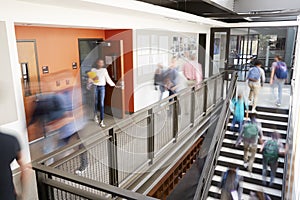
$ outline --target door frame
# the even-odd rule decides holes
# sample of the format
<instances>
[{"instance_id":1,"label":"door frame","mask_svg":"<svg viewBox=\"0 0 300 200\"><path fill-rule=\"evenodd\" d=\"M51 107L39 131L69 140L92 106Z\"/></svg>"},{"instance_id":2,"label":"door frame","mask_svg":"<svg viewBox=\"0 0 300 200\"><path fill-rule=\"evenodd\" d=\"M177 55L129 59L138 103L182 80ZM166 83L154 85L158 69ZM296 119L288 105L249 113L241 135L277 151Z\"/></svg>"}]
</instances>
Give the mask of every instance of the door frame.
<instances>
[{"instance_id":1,"label":"door frame","mask_svg":"<svg viewBox=\"0 0 300 200\"><path fill-rule=\"evenodd\" d=\"M226 61L228 60L229 52L230 34L230 28L211 28L210 33L210 51L209 56L210 54L209 69L209 77L213 75L213 65L214 47L214 37L215 33L220 32L226 32L226 44L225 57ZM225 64L225 70L227 70L228 69L227 62Z\"/></svg>"},{"instance_id":2,"label":"door frame","mask_svg":"<svg viewBox=\"0 0 300 200\"><path fill-rule=\"evenodd\" d=\"M38 91L39 93L43 92L41 90L41 83L40 74L38 57L38 53L37 48L36 39L23 39L19 40L16 40L17 44L19 42L33 42L34 44L34 49L36 60L36 68L38 76Z\"/></svg>"}]
</instances>

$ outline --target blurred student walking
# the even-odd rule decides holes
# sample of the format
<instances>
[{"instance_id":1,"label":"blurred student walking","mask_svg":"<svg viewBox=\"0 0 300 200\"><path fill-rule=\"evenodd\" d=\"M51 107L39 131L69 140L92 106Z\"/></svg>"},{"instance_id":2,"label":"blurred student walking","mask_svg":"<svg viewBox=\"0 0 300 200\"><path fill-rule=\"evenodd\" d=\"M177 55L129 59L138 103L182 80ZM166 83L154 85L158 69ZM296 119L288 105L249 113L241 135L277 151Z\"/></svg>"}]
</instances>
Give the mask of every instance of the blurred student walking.
<instances>
[{"instance_id":1,"label":"blurred student walking","mask_svg":"<svg viewBox=\"0 0 300 200\"><path fill-rule=\"evenodd\" d=\"M251 68L250 68L247 79L248 81L248 85L250 89L249 96L249 102L252 103L252 112L256 112L257 98L259 91L265 81L265 73L263 69L261 68L262 64L263 63L259 60L255 60L253 64L255 65Z\"/></svg>"},{"instance_id":2,"label":"blurred student walking","mask_svg":"<svg viewBox=\"0 0 300 200\"><path fill-rule=\"evenodd\" d=\"M272 65L271 77L270 78L270 83L272 86L272 90L273 96L275 100L275 104L279 107L281 105L282 101L282 89L287 78L288 72L287 67L285 62L283 62L282 57L277 55L274 59L275 61ZM275 87L279 88L278 89L278 93L276 98L275 91Z\"/></svg>"},{"instance_id":3,"label":"blurred student walking","mask_svg":"<svg viewBox=\"0 0 300 200\"><path fill-rule=\"evenodd\" d=\"M237 147L243 140L244 146L244 167L247 168L250 173L252 172L252 169L255 158L255 156L257 149L257 147L258 139L261 144L263 135L262 131L261 126L256 120L256 116L255 112L250 114L250 119L251 121L244 124L242 128L241 132L237 140L236 145ZM249 154L250 152L250 156L249 158Z\"/></svg>"}]
</instances>

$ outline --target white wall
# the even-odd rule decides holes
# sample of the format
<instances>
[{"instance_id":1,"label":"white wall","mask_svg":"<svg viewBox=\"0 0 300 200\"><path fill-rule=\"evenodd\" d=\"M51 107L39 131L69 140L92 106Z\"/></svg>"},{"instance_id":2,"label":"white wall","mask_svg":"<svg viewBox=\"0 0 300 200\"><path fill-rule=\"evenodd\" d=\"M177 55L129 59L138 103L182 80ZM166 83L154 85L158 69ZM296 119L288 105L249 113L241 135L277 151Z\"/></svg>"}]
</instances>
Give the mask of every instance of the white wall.
<instances>
[{"instance_id":1,"label":"white wall","mask_svg":"<svg viewBox=\"0 0 300 200\"><path fill-rule=\"evenodd\" d=\"M294 70L293 79L295 80L294 84L293 105L292 110L293 114L292 118L293 136L293 146L291 146L294 157L293 156L291 164L292 163L294 168L291 174L294 178L294 182L289 182L286 184L292 184L293 188L292 195L293 196L289 196L289 199L297 200L300 199L300 171L297 169L300 169L300 146L299 148L300 140L300 135L298 134L300 131L300 103L298 97L299 99L300 93L300 35L298 31L298 38L297 36L296 46ZM300 19L298 16L298 23L300 27Z\"/></svg>"}]
</instances>

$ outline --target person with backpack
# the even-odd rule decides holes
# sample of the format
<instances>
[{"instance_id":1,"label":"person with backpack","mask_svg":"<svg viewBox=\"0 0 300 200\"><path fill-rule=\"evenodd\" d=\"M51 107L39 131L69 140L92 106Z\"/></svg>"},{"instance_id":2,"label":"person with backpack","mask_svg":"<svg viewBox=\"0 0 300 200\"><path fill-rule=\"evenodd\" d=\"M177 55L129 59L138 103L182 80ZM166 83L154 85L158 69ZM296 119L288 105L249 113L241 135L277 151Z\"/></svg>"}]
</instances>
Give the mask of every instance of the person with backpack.
<instances>
[{"instance_id":1,"label":"person with backpack","mask_svg":"<svg viewBox=\"0 0 300 200\"><path fill-rule=\"evenodd\" d=\"M241 186L240 182L242 181L242 177L238 175L238 168L236 169L229 169L224 173L223 173L221 182L220 186L221 190L221 195L220 199L223 200L241 200L242 198L243 189Z\"/></svg>"},{"instance_id":2,"label":"person with backpack","mask_svg":"<svg viewBox=\"0 0 300 200\"><path fill-rule=\"evenodd\" d=\"M273 132L271 137L273 137L271 139L264 142L260 150L261 153L262 151L263 157L263 162L262 160L263 168L262 172L263 180L263 184L266 185L266 178L267 168L269 164L271 171L270 175L271 177L270 181L269 186L272 186L276 173L276 172L278 165L278 158L280 153L280 149L283 149L283 145L279 140L279 133L275 132ZM285 154L286 152L282 153Z\"/></svg>"},{"instance_id":3,"label":"person with backpack","mask_svg":"<svg viewBox=\"0 0 300 200\"><path fill-rule=\"evenodd\" d=\"M244 99L242 94L240 93L239 93L237 98L232 99L231 101L233 116L232 124L230 128L231 131L234 131L235 125L236 124L240 125L239 126L238 129L238 133L240 133L243 124L245 111L246 111L246 118L248 118L248 104Z\"/></svg>"},{"instance_id":4,"label":"person with backpack","mask_svg":"<svg viewBox=\"0 0 300 200\"><path fill-rule=\"evenodd\" d=\"M248 96L250 104L252 101L252 112L256 112L257 97L260 89L263 84L265 81L265 73L263 69L261 68L262 64L263 63L259 60L255 60L253 63L254 67L250 68L247 78L248 82L249 89L250 87L249 98Z\"/></svg>"},{"instance_id":5,"label":"person with backpack","mask_svg":"<svg viewBox=\"0 0 300 200\"><path fill-rule=\"evenodd\" d=\"M261 144L262 140L263 134L261 126L256 120L256 114L254 113L250 113L250 122L245 123L243 126L236 143L236 147L240 144L243 139L244 147L244 167L247 168L250 173L252 172L252 169L255 158L255 156L257 149L257 147L258 139ZM250 159L248 155L248 154L250 153Z\"/></svg>"},{"instance_id":6,"label":"person with backpack","mask_svg":"<svg viewBox=\"0 0 300 200\"><path fill-rule=\"evenodd\" d=\"M270 78L270 83L272 86L272 91L274 98L275 99L276 99L275 104L279 107L280 107L282 99L282 89L285 82L287 78L288 74L287 66L285 62L283 62L282 57L277 55L274 59L275 61L272 65L271 77ZM275 91L275 87L279 88L278 89L278 94L277 98L276 98Z\"/></svg>"}]
</instances>

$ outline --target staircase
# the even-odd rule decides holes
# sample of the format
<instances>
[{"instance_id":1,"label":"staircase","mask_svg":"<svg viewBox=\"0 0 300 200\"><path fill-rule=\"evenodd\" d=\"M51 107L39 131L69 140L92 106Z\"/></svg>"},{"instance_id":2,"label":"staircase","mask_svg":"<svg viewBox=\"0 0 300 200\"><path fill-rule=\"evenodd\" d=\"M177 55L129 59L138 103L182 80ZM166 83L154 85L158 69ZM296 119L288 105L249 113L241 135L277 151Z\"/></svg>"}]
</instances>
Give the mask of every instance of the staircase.
<instances>
[{"instance_id":1,"label":"staircase","mask_svg":"<svg viewBox=\"0 0 300 200\"><path fill-rule=\"evenodd\" d=\"M220 154L217 160L217 165L215 169L214 174L209 191L207 199L219 199L221 191L219 187L222 175L228 168L239 168L239 175L243 177L242 188L243 186L243 199L245 200L249 199L250 191L262 191L270 196L272 200L277 200L281 199L283 171L284 169L284 157L279 157L279 163L274 183L272 187L264 186L262 183L262 154L258 152L261 146L262 145L258 144L258 150L255 157L255 161L253 166L252 175L243 166L243 142L239 147L235 148L235 143L237 139L238 135L228 130L231 125L231 121L233 116L230 117L230 122L227 126L227 130L223 142ZM257 107L257 121L261 122L262 126L263 134L264 135L263 140L269 139L271 137L271 133L275 130L280 133L281 137L281 142L285 145L286 138L286 134L288 119L288 110L271 108ZM270 170L268 167L267 178L267 186L270 179Z\"/></svg>"}]
</instances>

